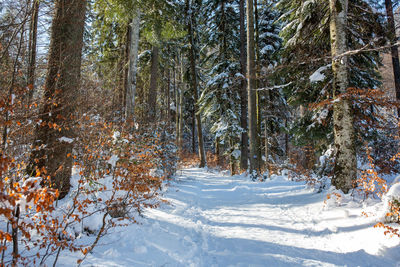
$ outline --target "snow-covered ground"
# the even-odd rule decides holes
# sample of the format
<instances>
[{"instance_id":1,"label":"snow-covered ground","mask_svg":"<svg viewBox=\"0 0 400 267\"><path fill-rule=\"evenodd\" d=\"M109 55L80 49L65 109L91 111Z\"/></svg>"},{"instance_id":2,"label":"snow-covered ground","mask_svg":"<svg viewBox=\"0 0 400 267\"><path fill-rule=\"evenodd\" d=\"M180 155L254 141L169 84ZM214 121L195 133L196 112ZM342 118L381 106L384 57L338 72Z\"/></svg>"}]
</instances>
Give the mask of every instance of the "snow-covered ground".
<instances>
[{"instance_id":1,"label":"snow-covered ground","mask_svg":"<svg viewBox=\"0 0 400 267\"><path fill-rule=\"evenodd\" d=\"M376 221L375 216L365 217L360 213L378 214L383 204L374 204L366 208L356 201L347 200L338 206L324 204L326 193L317 194L302 183L288 181L286 177L276 176L264 183L256 183L243 176L227 176L196 168L179 171L164 197L171 203L160 208L146 211L139 224L117 229L103 238L94 250L81 265L86 266L317 266L400 266L400 254L399 239L384 237L383 230L372 228ZM57 266L74 266L80 255L63 252L60 256Z\"/></svg>"}]
</instances>

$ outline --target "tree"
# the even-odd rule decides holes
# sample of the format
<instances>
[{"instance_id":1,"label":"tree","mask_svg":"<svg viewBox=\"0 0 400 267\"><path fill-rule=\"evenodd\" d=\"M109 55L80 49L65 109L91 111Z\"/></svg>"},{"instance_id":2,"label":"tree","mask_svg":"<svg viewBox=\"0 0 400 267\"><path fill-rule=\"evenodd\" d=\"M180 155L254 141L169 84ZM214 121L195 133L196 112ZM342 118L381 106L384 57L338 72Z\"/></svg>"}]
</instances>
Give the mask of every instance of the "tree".
<instances>
[{"instance_id":1,"label":"tree","mask_svg":"<svg viewBox=\"0 0 400 267\"><path fill-rule=\"evenodd\" d=\"M188 35L190 46L189 52L190 70L191 85L195 103L194 108L195 115L197 128L198 150L199 153L200 163L199 167L201 168L206 166L206 162L204 144L202 129L201 117L198 111L198 88L196 62L196 46L194 37L195 31L193 22L194 18L194 11L190 0L186 0L186 15L187 23Z\"/></svg>"},{"instance_id":2,"label":"tree","mask_svg":"<svg viewBox=\"0 0 400 267\"><path fill-rule=\"evenodd\" d=\"M86 4L86 0L57 0L55 3L55 13L52 24L48 66L48 71L45 84L45 90L43 98L43 103L40 112L40 125L36 127L35 139L31 156L28 171L31 175L42 172L46 172L50 179L47 183L52 187L58 189L60 199L68 194L70 187L70 179L72 168L72 151L75 134L73 128L76 121L75 114L75 95L80 83L81 58L83 42L83 34L85 18Z\"/></svg>"},{"instance_id":3,"label":"tree","mask_svg":"<svg viewBox=\"0 0 400 267\"><path fill-rule=\"evenodd\" d=\"M135 9L133 13L133 17L131 22L129 26L129 41L126 46L129 46L128 66L127 82L126 95L125 120L128 121L132 121L134 117L134 111L136 91L137 81L137 67L138 53L139 43L140 21L140 14L139 9Z\"/></svg>"},{"instance_id":4,"label":"tree","mask_svg":"<svg viewBox=\"0 0 400 267\"><path fill-rule=\"evenodd\" d=\"M397 39L396 34L395 22L394 18L392 1L390 0L385 0L385 4L387 16L388 26L388 33L391 46L392 44L391 51L392 61L394 78L395 84L396 99L400 101L400 66L399 57L398 46L393 44L395 44ZM398 115L400 118L400 109L398 109Z\"/></svg>"},{"instance_id":5,"label":"tree","mask_svg":"<svg viewBox=\"0 0 400 267\"><path fill-rule=\"evenodd\" d=\"M329 2L321 0L313 1L307 1L281 0L278 7L282 13L280 20L283 24L280 34L284 41L284 46L282 51L281 62L276 75L281 80L280 84L285 84L282 90L292 111L293 116L289 121L288 126L292 144L305 147L312 145L316 148L315 153L324 153L334 143L333 128L333 115L332 104L322 104L333 100L333 86L332 82L333 76L330 46L330 31L329 27L330 15ZM382 62L378 51L362 51L366 44L375 47L383 45L385 33L381 16L364 0L349 1L347 32L347 45L349 50L361 51L348 56L348 87L357 88L365 93L372 89L378 89L381 84L378 68ZM355 131L358 137L357 149L362 152L364 140L370 144L372 140L376 140L376 134L371 132L376 132L378 128L365 125L365 121L377 121L377 116L371 112L371 108L365 109L353 102ZM314 166L315 161L309 163ZM360 153L361 157L366 153Z\"/></svg>"},{"instance_id":6,"label":"tree","mask_svg":"<svg viewBox=\"0 0 400 267\"><path fill-rule=\"evenodd\" d=\"M220 146L224 147L225 155L230 158L231 171L232 175L236 173L236 164L239 157L240 146L239 141L243 130L240 126L240 95L242 87L241 67L238 62L240 56L239 21L239 17L236 10L235 1L219 0L209 0L204 3L203 9L206 14L205 17L209 18L205 23L207 29L210 29L204 33L204 41L207 45L207 52L203 54L202 68L209 70L203 79L206 80L206 85L199 100L200 110L203 116L210 124L210 132L214 134L215 148L218 163L222 162L220 152Z\"/></svg>"},{"instance_id":7,"label":"tree","mask_svg":"<svg viewBox=\"0 0 400 267\"><path fill-rule=\"evenodd\" d=\"M253 0L247 0L247 13L246 11L247 17L247 81L248 103L249 130L250 152L249 159L250 157L250 172L252 175L254 171L258 171L260 167L260 160L257 156L257 152L259 147L258 141L257 130L257 112L256 93L255 80L256 82L255 61L254 31L254 23L253 4Z\"/></svg>"},{"instance_id":8,"label":"tree","mask_svg":"<svg viewBox=\"0 0 400 267\"><path fill-rule=\"evenodd\" d=\"M38 19L39 7L40 3L39 0L33 0L32 7L31 19L29 33L29 49L28 47L29 53L28 58L29 62L28 67L28 74L27 72L28 80L28 86L30 89L29 93L28 104L30 104L33 96L35 84L35 78L36 60L37 38Z\"/></svg>"},{"instance_id":9,"label":"tree","mask_svg":"<svg viewBox=\"0 0 400 267\"><path fill-rule=\"evenodd\" d=\"M241 79L240 102L240 108L241 112L240 119L240 125L242 129L241 143L240 146L241 154L241 158L240 165L241 169L247 170L248 166L248 132L247 106L248 100L246 79ZM246 78L246 60L247 56L246 51L246 40L245 17L245 0L240 0L239 4L240 20L240 54L241 74Z\"/></svg>"},{"instance_id":10,"label":"tree","mask_svg":"<svg viewBox=\"0 0 400 267\"><path fill-rule=\"evenodd\" d=\"M330 23L331 50L332 58L333 82L333 90L335 101L333 108L334 141L335 147L335 159L334 176L332 180L332 184L345 193L348 193L350 189L354 187L354 182L357 178L357 164L355 144L355 135L351 101L341 95L347 93L349 83L348 78L348 72L347 57L343 54L348 51L346 27L347 29L348 4L348 0L330 0L330 12L331 16Z\"/></svg>"}]
</instances>

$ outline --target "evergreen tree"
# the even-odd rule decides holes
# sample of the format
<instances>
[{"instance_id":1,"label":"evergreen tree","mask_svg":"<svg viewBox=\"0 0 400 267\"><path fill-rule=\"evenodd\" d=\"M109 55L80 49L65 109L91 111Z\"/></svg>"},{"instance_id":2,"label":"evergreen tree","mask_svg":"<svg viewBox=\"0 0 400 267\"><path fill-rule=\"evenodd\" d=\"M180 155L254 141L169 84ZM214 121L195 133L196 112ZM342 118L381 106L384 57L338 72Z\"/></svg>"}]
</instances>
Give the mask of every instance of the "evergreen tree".
<instances>
[{"instance_id":1,"label":"evergreen tree","mask_svg":"<svg viewBox=\"0 0 400 267\"><path fill-rule=\"evenodd\" d=\"M310 104L319 103L332 98L332 66L330 61L329 8L327 1L310 1L302 2L287 0L282 0L278 6L283 13L281 20L284 24L281 34L284 40L284 49L282 55L283 60L280 74L284 77L283 84L290 84L283 89L289 103L294 107L303 107L303 112L297 112L302 115L295 117L290 127L294 137L293 142L298 145L313 143L321 149L325 148L333 141L332 128L332 111L326 106L321 105L317 108L308 109ZM382 21L367 2L360 0L349 2L349 13L347 39L348 50L357 50L368 44L375 46L381 44L383 34ZM363 89L374 89L380 85L380 76L378 70L381 60L377 51L356 53L350 56L348 61L349 75L349 87ZM368 130L357 121L357 132L364 135Z\"/></svg>"}]
</instances>

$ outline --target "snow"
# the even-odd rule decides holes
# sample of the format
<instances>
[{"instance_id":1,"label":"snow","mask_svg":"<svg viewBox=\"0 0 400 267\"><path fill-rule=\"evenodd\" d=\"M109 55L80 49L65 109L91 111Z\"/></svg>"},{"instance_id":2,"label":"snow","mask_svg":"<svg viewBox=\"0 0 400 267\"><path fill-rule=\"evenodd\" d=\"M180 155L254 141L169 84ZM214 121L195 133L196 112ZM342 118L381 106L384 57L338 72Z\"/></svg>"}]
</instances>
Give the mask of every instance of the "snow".
<instances>
[{"instance_id":1,"label":"snow","mask_svg":"<svg viewBox=\"0 0 400 267\"><path fill-rule=\"evenodd\" d=\"M74 141L74 139L73 138L63 137L65 136L62 137L58 139L60 142L73 143Z\"/></svg>"},{"instance_id":2,"label":"snow","mask_svg":"<svg viewBox=\"0 0 400 267\"><path fill-rule=\"evenodd\" d=\"M99 243L83 262L82 266L317 266L396 266L400 259L399 239L384 237L382 229L372 228L376 221L376 216L363 217L360 213L365 210L369 214L380 211L383 204L377 201L369 203L367 210L363 209L363 204L356 201L350 196L344 197L339 204L334 201L328 205L325 201L327 192L318 195L303 183L290 181L284 176L273 175L265 182L253 182L246 176L227 176L220 173L213 173L203 169L193 168L180 171L165 192L165 198L169 203L158 209L146 210L138 224L116 229L101 239ZM60 256L57 266L74 266L82 254L69 252L63 252ZM85 235L84 239L95 239Z\"/></svg>"},{"instance_id":3,"label":"snow","mask_svg":"<svg viewBox=\"0 0 400 267\"><path fill-rule=\"evenodd\" d=\"M331 64L329 64L326 66L321 67L314 72L309 78L311 83L315 82L319 82L322 81L326 78L324 74L322 72L326 70L331 67Z\"/></svg>"}]
</instances>

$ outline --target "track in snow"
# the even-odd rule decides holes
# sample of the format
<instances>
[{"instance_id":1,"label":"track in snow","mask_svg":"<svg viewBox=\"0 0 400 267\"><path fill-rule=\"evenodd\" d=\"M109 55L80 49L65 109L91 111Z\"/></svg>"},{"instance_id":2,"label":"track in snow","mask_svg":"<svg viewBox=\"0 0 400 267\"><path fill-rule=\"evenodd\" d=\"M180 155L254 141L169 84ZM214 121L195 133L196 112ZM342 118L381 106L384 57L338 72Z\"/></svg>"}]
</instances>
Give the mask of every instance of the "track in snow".
<instances>
[{"instance_id":1,"label":"track in snow","mask_svg":"<svg viewBox=\"0 0 400 267\"><path fill-rule=\"evenodd\" d=\"M289 181L285 177L277 176L264 183L256 183L243 176L226 176L195 168L180 171L164 197L171 203L159 209L147 210L142 224L118 229L118 232L106 236L91 255L84 262L83 266L246 266L396 266L396 260L400 260L397 240L389 240L383 236L382 231L372 228L373 219L361 217L361 209L357 203L347 203L345 207L330 209L325 209L323 203L324 195L314 193L303 184ZM60 265L68 265L77 259L73 257L60 257Z\"/></svg>"}]
</instances>

